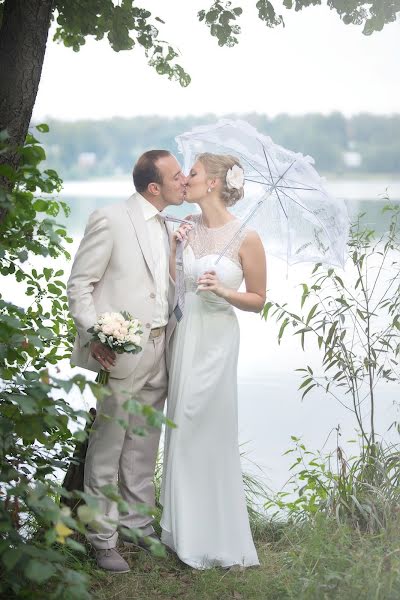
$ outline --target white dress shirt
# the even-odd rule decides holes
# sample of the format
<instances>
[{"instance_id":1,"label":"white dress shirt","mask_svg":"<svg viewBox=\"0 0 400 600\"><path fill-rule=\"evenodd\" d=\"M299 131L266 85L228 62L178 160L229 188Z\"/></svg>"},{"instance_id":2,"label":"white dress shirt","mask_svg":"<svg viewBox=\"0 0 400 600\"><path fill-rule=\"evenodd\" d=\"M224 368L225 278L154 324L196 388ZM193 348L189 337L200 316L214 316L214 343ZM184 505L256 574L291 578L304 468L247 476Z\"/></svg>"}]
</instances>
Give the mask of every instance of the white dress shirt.
<instances>
[{"instance_id":1,"label":"white dress shirt","mask_svg":"<svg viewBox=\"0 0 400 600\"><path fill-rule=\"evenodd\" d=\"M169 249L168 236L164 222L159 217L159 211L139 193L138 197L146 224L153 258L156 292L156 305L152 325L152 329L167 325L169 315L168 298L169 274Z\"/></svg>"}]
</instances>

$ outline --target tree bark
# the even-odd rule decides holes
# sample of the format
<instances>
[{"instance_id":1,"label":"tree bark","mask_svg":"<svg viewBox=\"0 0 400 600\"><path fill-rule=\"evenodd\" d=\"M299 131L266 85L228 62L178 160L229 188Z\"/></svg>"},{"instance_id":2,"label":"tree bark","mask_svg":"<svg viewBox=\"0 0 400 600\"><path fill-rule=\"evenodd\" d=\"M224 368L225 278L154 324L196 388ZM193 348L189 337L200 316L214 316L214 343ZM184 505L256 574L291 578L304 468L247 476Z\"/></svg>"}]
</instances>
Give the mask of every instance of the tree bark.
<instances>
[{"instance_id":1,"label":"tree bark","mask_svg":"<svg viewBox=\"0 0 400 600\"><path fill-rule=\"evenodd\" d=\"M43 65L52 9L53 0L5 0L3 18L0 31L0 130L7 129L13 143L20 144L24 141L31 118L33 107L35 102Z\"/></svg>"},{"instance_id":2,"label":"tree bark","mask_svg":"<svg viewBox=\"0 0 400 600\"><path fill-rule=\"evenodd\" d=\"M5 0L2 19L0 26L0 131L7 129L11 148L23 144L28 130L37 93L45 54L53 4L53 0ZM0 164L7 163L15 167L18 163L18 155L12 150L4 154L0 154ZM5 215L0 213L0 223ZM5 182L0 179L0 184Z\"/></svg>"}]
</instances>

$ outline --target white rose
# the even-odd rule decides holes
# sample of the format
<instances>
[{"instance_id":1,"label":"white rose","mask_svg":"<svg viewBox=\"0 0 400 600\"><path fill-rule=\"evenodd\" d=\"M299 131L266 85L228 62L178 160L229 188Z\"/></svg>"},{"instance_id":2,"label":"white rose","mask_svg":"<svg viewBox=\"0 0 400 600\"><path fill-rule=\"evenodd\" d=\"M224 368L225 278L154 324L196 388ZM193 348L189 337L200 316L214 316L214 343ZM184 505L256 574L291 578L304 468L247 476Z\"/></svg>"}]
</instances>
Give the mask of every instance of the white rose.
<instances>
[{"instance_id":1,"label":"white rose","mask_svg":"<svg viewBox=\"0 0 400 600\"><path fill-rule=\"evenodd\" d=\"M235 164L232 168L227 171L226 179L227 187L230 189L238 189L238 190L242 188L244 184L244 173L243 169L236 165Z\"/></svg>"},{"instance_id":2,"label":"white rose","mask_svg":"<svg viewBox=\"0 0 400 600\"><path fill-rule=\"evenodd\" d=\"M107 323L102 326L102 330L103 334L107 335L111 335L113 333L114 329L112 325Z\"/></svg>"},{"instance_id":3,"label":"white rose","mask_svg":"<svg viewBox=\"0 0 400 600\"><path fill-rule=\"evenodd\" d=\"M140 341L141 341L140 335L136 334L130 334L128 339L130 340L128 341L136 345L140 345Z\"/></svg>"},{"instance_id":4,"label":"white rose","mask_svg":"<svg viewBox=\"0 0 400 600\"><path fill-rule=\"evenodd\" d=\"M105 343L106 341L106 335L103 333L101 331L98 335L99 339L102 343Z\"/></svg>"}]
</instances>

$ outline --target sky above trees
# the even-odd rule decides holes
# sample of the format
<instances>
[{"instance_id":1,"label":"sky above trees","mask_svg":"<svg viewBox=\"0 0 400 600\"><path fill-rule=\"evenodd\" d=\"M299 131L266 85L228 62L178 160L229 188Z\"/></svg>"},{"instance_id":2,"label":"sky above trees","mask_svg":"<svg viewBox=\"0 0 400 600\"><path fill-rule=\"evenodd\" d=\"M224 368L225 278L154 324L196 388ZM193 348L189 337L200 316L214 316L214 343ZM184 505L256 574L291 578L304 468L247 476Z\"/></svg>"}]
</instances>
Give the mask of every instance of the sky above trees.
<instances>
[{"instance_id":1,"label":"sky above trees","mask_svg":"<svg viewBox=\"0 0 400 600\"><path fill-rule=\"evenodd\" d=\"M400 22L390 24L371 36L363 36L359 27L344 25L335 14L325 7L312 7L301 12L285 11L285 28L268 29L257 17L255 10L245 10L241 20L242 30L239 44L233 48L220 48L205 26L197 20L197 11L204 7L204 0L194 0L184 3L173 0L147 0L146 7L167 22L160 29L161 36L181 51L180 62L192 77L192 82L188 89L157 75L148 65L140 49L116 53L104 42L89 41L78 53L49 41L34 114L34 119L43 119L47 116L70 120L81 118L102 118L114 116L203 114L209 112L220 114L256 111L272 116L282 112L297 114L338 110L348 115L364 111L383 114L400 112Z\"/></svg>"}]
</instances>

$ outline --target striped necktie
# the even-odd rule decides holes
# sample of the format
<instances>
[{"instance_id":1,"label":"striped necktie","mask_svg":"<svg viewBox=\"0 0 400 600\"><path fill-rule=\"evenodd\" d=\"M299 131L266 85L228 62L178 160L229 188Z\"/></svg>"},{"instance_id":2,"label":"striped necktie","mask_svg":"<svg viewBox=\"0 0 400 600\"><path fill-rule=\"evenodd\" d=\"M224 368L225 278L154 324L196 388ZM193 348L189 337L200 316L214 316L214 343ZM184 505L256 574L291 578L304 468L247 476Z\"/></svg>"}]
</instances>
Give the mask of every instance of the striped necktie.
<instances>
[{"instance_id":1,"label":"striped necktie","mask_svg":"<svg viewBox=\"0 0 400 600\"><path fill-rule=\"evenodd\" d=\"M183 256L184 242L177 240L176 251L176 266L175 287L175 291L173 305L173 312L178 322L182 319L183 315L185 296L184 271L183 264ZM181 223L190 223L190 221L183 220L170 215L163 215L159 214L160 218L165 221Z\"/></svg>"}]
</instances>

